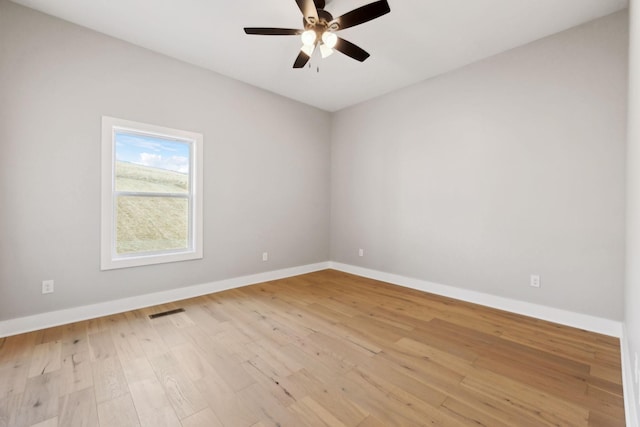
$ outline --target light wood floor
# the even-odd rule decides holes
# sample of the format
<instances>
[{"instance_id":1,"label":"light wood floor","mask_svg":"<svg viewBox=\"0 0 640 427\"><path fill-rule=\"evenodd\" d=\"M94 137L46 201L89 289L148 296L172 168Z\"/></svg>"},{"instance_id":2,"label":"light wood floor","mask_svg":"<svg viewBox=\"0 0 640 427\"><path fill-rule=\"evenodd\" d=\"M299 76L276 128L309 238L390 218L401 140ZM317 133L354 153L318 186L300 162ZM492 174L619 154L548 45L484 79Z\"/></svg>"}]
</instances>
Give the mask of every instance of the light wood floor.
<instances>
[{"instance_id":1,"label":"light wood floor","mask_svg":"<svg viewBox=\"0 0 640 427\"><path fill-rule=\"evenodd\" d=\"M328 270L165 305L0 339L0 426L182 426L186 427L303 426L416 426L420 425L525 426L624 426L619 340ZM186 312L150 320L148 314L183 307Z\"/></svg>"}]
</instances>

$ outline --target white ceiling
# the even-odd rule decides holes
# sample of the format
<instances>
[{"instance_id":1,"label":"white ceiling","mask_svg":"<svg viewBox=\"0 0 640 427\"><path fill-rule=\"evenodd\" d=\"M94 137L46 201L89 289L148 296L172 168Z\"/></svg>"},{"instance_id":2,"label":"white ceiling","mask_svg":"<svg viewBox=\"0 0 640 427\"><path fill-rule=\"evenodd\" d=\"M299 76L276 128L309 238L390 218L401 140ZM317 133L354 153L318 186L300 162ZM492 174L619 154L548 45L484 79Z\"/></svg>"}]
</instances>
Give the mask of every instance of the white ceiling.
<instances>
[{"instance_id":1,"label":"white ceiling","mask_svg":"<svg viewBox=\"0 0 640 427\"><path fill-rule=\"evenodd\" d=\"M362 64L339 53L323 60L314 55L311 61L312 67L295 70L291 68L302 42L295 36L250 36L243 33L244 26L302 28L302 16L294 0L12 0L23 5L216 72L328 111L335 111L409 85L627 7L629 0L389 0L391 13L372 21L340 32L341 36L368 51L372 56ZM327 0L326 9L335 17L374 0Z\"/></svg>"}]
</instances>

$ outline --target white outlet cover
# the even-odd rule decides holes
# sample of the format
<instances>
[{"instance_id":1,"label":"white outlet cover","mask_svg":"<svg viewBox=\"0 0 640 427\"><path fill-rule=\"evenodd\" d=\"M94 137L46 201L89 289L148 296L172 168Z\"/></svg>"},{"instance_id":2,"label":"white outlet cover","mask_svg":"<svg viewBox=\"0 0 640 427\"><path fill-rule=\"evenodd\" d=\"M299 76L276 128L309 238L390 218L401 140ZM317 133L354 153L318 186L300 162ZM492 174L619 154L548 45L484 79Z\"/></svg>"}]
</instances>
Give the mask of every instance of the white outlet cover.
<instances>
[{"instance_id":1,"label":"white outlet cover","mask_svg":"<svg viewBox=\"0 0 640 427\"><path fill-rule=\"evenodd\" d=\"M45 280L43 281L42 282L42 293L44 294L53 293L54 291L54 280Z\"/></svg>"},{"instance_id":2,"label":"white outlet cover","mask_svg":"<svg viewBox=\"0 0 640 427\"><path fill-rule=\"evenodd\" d=\"M538 275L531 275L530 278L530 286L532 287L539 288L540 286L540 276Z\"/></svg>"}]
</instances>

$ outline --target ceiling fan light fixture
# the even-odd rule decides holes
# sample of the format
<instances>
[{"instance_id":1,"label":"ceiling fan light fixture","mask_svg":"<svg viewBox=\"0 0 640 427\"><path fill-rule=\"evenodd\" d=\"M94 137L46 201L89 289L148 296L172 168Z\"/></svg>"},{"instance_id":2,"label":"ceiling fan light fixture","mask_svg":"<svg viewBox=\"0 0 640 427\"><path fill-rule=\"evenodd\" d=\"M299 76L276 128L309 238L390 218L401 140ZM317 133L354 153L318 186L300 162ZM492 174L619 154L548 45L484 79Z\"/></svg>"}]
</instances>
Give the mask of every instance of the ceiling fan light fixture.
<instances>
[{"instance_id":1,"label":"ceiling fan light fixture","mask_svg":"<svg viewBox=\"0 0 640 427\"><path fill-rule=\"evenodd\" d=\"M301 37L303 45L308 46L314 46L316 42L317 36L316 32L313 30L305 30L301 35Z\"/></svg>"},{"instance_id":2,"label":"ceiling fan light fixture","mask_svg":"<svg viewBox=\"0 0 640 427\"><path fill-rule=\"evenodd\" d=\"M325 44L321 44L320 47L321 56L323 59L326 58L332 54L333 54L333 49L329 47Z\"/></svg>"},{"instance_id":3,"label":"ceiling fan light fixture","mask_svg":"<svg viewBox=\"0 0 640 427\"><path fill-rule=\"evenodd\" d=\"M303 19L303 29L280 28L270 27L244 27L244 33L251 35L261 35L274 36L293 35L300 36L303 45L293 64L294 69L303 68L309 61L318 44L323 58L330 56L334 50L362 63L371 55L358 46L334 34L338 31L357 26L378 18L390 12L388 0L375 0L371 3L362 6L334 18L332 14L324 9L325 5L329 0L296 0L296 4L302 13Z\"/></svg>"},{"instance_id":4,"label":"ceiling fan light fixture","mask_svg":"<svg viewBox=\"0 0 640 427\"><path fill-rule=\"evenodd\" d=\"M325 31L322 35L322 40L324 44L325 45L329 48L332 49L336 46L338 39L337 35L334 33L329 31Z\"/></svg>"}]
</instances>

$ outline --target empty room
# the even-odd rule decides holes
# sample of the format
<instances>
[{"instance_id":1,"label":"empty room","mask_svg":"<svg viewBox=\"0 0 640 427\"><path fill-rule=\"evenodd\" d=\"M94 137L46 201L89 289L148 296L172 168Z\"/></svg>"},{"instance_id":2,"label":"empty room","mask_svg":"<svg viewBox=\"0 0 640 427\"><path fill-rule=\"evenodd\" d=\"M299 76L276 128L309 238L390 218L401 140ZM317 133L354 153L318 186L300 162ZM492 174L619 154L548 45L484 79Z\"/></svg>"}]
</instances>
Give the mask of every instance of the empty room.
<instances>
[{"instance_id":1,"label":"empty room","mask_svg":"<svg viewBox=\"0 0 640 427\"><path fill-rule=\"evenodd\" d=\"M413 0L318 0L162 1L0 0L0 427L111 426L253 427L276 426L640 426L640 6L637 0L487 0L456 2Z\"/></svg>"}]
</instances>

